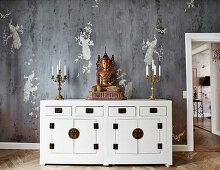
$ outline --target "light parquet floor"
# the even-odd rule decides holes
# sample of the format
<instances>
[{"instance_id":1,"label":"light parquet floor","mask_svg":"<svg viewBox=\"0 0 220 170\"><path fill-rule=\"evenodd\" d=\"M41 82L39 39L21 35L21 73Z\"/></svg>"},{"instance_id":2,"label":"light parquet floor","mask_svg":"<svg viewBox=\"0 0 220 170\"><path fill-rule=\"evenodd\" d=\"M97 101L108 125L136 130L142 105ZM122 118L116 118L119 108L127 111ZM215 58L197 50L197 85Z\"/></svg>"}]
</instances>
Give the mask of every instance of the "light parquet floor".
<instances>
[{"instance_id":1,"label":"light parquet floor","mask_svg":"<svg viewBox=\"0 0 220 170\"><path fill-rule=\"evenodd\" d=\"M194 170L220 170L220 152L173 152L173 159L174 165L168 168L162 165L151 165L131 166L133 165L127 166L112 166L108 167L98 166L90 166L80 165L82 166L74 165L53 165L39 166L39 156L40 158L39 150L0 150L0 169L2 170L6 169L31 170L36 170L40 169L47 170L69 170L67 169L76 170L143 170L152 170L156 169L157 170L170 169L187 170L185 169Z\"/></svg>"}]
</instances>

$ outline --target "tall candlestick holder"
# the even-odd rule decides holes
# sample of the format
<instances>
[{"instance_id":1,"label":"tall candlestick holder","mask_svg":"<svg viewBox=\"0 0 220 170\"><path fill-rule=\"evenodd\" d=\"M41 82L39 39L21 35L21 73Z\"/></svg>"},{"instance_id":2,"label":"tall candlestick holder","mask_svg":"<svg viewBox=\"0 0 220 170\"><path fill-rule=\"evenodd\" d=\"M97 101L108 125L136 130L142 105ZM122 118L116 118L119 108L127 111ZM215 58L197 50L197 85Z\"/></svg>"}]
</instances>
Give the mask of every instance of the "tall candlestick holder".
<instances>
[{"instance_id":1,"label":"tall candlestick holder","mask_svg":"<svg viewBox=\"0 0 220 170\"><path fill-rule=\"evenodd\" d=\"M56 80L53 74L51 78L54 82L58 82L58 96L56 96L56 100L64 100L63 96L61 94L61 83L63 83L67 80L67 76L65 74L63 78L61 75L61 72L62 74L61 70L59 70L57 75L56 78Z\"/></svg>"},{"instance_id":2,"label":"tall candlestick holder","mask_svg":"<svg viewBox=\"0 0 220 170\"><path fill-rule=\"evenodd\" d=\"M152 84L151 90L152 92L151 96L148 98L151 100L155 100L156 98L156 96L154 94L154 89L155 91L154 84L160 81L161 80L161 76L154 75L154 69L152 69L152 75L151 76L147 75L146 78L148 81L149 82L153 83Z\"/></svg>"}]
</instances>

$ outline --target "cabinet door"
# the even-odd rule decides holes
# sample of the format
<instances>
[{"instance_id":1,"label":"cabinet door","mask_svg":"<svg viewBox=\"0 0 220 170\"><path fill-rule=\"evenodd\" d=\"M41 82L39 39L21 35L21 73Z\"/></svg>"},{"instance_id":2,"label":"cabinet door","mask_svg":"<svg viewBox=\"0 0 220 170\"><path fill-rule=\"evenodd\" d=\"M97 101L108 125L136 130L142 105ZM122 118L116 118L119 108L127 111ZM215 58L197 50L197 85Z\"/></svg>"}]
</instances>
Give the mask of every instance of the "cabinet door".
<instances>
[{"instance_id":1,"label":"cabinet door","mask_svg":"<svg viewBox=\"0 0 220 170\"><path fill-rule=\"evenodd\" d=\"M90 153L88 154L96 153L96 150L94 148L94 144L97 144L97 131L98 130L94 129L94 123L96 123L96 120L74 120L74 127L79 130L79 136L78 138L74 140L74 147L75 153L83 154Z\"/></svg>"},{"instance_id":2,"label":"cabinet door","mask_svg":"<svg viewBox=\"0 0 220 170\"><path fill-rule=\"evenodd\" d=\"M54 125L54 129L52 130L52 134L51 138L53 145L54 143L54 149L51 149L51 152L54 153L73 153L73 140L69 137L68 133L69 131L73 126L73 120L71 119L53 119Z\"/></svg>"},{"instance_id":3,"label":"cabinet door","mask_svg":"<svg viewBox=\"0 0 220 170\"><path fill-rule=\"evenodd\" d=\"M118 150L117 148L116 153L120 154L125 153L137 153L137 141L132 135L133 130L137 127L137 120L116 120L116 122L118 125L118 129L115 130L116 136L115 136L116 138L115 143L118 144Z\"/></svg>"},{"instance_id":4,"label":"cabinet door","mask_svg":"<svg viewBox=\"0 0 220 170\"><path fill-rule=\"evenodd\" d=\"M158 143L160 143L160 130L158 128L158 124L160 121L160 119L158 119L154 118L156 119L151 119L139 120L138 123L138 127L143 130L144 135L143 136L142 138L138 140L138 153L160 153L160 149L158 149Z\"/></svg>"}]
</instances>

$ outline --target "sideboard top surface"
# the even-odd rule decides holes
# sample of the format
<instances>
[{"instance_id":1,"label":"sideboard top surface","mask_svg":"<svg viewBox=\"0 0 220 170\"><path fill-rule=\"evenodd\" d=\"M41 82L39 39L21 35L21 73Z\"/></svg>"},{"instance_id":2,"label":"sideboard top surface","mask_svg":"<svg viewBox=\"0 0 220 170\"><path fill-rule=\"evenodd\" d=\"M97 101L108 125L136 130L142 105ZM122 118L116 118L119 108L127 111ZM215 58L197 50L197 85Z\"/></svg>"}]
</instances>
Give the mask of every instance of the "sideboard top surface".
<instances>
[{"instance_id":1,"label":"sideboard top surface","mask_svg":"<svg viewBox=\"0 0 220 170\"><path fill-rule=\"evenodd\" d=\"M129 101L146 101L151 102L166 101L170 101L172 100L162 99L151 100L149 99L135 99L121 100L93 100L79 99L72 99L58 100L54 100L48 99L50 100L40 100L43 101L55 101L59 102L63 101L61 102L66 101L85 101L89 102L91 101L95 102L93 101L100 102L121 102L126 101L124 102Z\"/></svg>"},{"instance_id":2,"label":"sideboard top surface","mask_svg":"<svg viewBox=\"0 0 220 170\"><path fill-rule=\"evenodd\" d=\"M154 100L144 99L137 99L121 100L93 100L77 99L66 99L64 100L41 100L41 104L51 104L51 103L55 104L76 103L97 104L104 104L102 105L111 104L127 104L134 105L138 103L139 104L144 103L153 104L160 103L167 104L171 104L172 102L171 100L159 99Z\"/></svg>"}]
</instances>

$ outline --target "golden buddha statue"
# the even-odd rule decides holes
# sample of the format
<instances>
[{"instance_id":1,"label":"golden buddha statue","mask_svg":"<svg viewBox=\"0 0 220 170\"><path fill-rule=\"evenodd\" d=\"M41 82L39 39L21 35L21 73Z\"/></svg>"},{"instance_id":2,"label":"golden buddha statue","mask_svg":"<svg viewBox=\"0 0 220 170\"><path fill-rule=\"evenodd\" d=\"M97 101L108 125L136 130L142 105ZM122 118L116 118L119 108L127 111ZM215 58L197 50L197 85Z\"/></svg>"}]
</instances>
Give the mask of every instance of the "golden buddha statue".
<instances>
[{"instance_id":1,"label":"golden buddha statue","mask_svg":"<svg viewBox=\"0 0 220 170\"><path fill-rule=\"evenodd\" d=\"M116 64L114 60L114 56L113 54L111 60L106 53L106 49L105 47L105 52L103 57L100 60L100 55L98 55L98 60L96 64L97 68L97 72L96 77L97 85L92 87L92 89L89 93L88 97L85 99L92 100L99 100L97 99L104 100L125 100L127 99L124 95L120 88L121 87L116 86L116 73L115 66Z\"/></svg>"}]
</instances>

